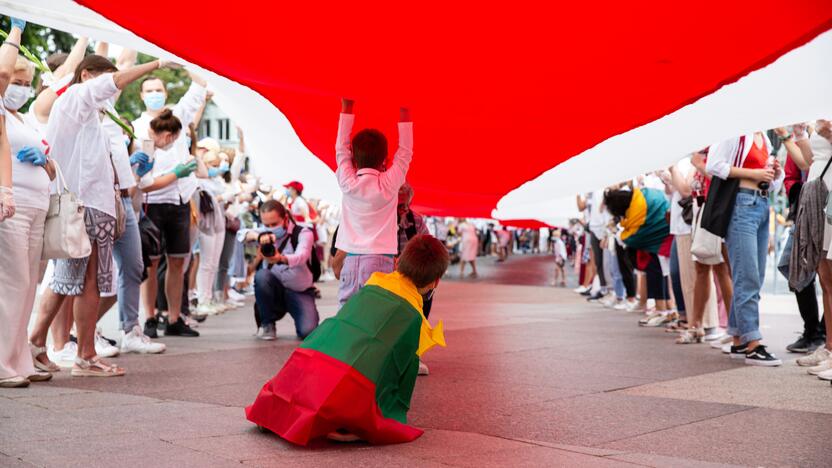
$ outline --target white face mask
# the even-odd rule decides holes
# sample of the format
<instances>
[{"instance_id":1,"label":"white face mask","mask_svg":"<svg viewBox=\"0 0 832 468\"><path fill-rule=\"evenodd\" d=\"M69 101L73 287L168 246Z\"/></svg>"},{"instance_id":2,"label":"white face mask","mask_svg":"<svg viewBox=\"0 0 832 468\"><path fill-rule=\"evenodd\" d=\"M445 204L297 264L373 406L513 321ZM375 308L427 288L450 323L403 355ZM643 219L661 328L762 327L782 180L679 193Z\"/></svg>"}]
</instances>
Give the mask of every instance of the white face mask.
<instances>
[{"instance_id":1,"label":"white face mask","mask_svg":"<svg viewBox=\"0 0 832 468\"><path fill-rule=\"evenodd\" d=\"M10 84L7 88L3 101L4 106L9 110L16 111L22 107L30 98L32 94L32 88L30 87Z\"/></svg>"}]
</instances>

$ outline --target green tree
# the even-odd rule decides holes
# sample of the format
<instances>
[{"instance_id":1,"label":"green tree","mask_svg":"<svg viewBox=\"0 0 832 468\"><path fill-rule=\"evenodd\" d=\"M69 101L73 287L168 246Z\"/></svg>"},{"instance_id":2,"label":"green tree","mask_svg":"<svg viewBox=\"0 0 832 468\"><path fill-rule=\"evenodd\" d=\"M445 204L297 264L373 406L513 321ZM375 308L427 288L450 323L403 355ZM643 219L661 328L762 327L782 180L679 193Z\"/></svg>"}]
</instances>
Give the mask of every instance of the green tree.
<instances>
[{"instance_id":1,"label":"green tree","mask_svg":"<svg viewBox=\"0 0 832 468\"><path fill-rule=\"evenodd\" d=\"M61 52L68 53L75 44L77 38L72 34L32 23L28 23L24 31L21 43L35 55L45 61L50 54ZM165 70L156 70L153 75L163 79L166 83L169 97L168 102L175 103L180 99L190 85L190 80L187 73L183 70ZM123 92L116 105L116 109L120 115L132 120L138 117L144 109L140 96L140 82L129 85ZM0 28L7 32L10 28L10 22L8 17L0 15ZM139 53L138 58L138 63L145 63L156 59L151 56ZM88 46L87 53L93 53L93 46ZM29 105L23 108L24 113Z\"/></svg>"}]
</instances>

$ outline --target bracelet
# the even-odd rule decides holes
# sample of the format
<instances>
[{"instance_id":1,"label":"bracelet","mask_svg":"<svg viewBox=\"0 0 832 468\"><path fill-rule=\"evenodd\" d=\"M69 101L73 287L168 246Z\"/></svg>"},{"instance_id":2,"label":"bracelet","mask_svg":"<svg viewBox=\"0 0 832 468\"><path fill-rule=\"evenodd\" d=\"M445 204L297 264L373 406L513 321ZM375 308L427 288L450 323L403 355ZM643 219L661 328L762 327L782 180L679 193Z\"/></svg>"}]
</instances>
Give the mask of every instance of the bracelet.
<instances>
[{"instance_id":1,"label":"bracelet","mask_svg":"<svg viewBox=\"0 0 832 468\"><path fill-rule=\"evenodd\" d=\"M19 44L16 44L7 40L1 44L13 46L14 47L19 51L20 51L20 47Z\"/></svg>"},{"instance_id":2,"label":"bracelet","mask_svg":"<svg viewBox=\"0 0 832 468\"><path fill-rule=\"evenodd\" d=\"M790 140L794 135L791 133L789 133L784 136L781 136L780 139L784 142Z\"/></svg>"}]
</instances>

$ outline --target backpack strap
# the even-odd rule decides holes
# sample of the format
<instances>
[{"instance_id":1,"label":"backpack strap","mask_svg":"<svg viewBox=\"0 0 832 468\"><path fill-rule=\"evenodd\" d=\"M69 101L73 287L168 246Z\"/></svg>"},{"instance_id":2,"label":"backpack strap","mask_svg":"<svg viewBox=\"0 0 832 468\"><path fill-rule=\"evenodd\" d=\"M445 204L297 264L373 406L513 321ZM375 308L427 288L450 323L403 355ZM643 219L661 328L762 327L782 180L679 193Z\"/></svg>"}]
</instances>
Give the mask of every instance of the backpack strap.
<instances>
[{"instance_id":1,"label":"backpack strap","mask_svg":"<svg viewBox=\"0 0 832 468\"><path fill-rule=\"evenodd\" d=\"M412 211L409 210L406 215L407 220L409 225L405 230L407 240L411 239L417 235L417 229L415 223L415 217ZM832 158L829 159L832 160Z\"/></svg>"}]
</instances>

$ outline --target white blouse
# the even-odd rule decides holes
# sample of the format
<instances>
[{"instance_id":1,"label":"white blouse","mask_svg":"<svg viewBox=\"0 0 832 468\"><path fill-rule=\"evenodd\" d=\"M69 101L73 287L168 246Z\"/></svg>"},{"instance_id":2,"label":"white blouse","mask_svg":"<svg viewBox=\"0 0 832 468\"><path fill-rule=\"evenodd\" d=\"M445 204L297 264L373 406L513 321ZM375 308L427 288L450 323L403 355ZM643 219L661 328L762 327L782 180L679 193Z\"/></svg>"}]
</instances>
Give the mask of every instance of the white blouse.
<instances>
[{"instance_id":1,"label":"white blouse","mask_svg":"<svg viewBox=\"0 0 832 468\"><path fill-rule=\"evenodd\" d=\"M33 207L38 209L47 210L49 206L49 191L50 179L43 167L36 166L28 162L20 162L17 157L17 153L24 147L28 146L41 149L44 153L49 154L49 146L45 139L27 117L22 114L17 114L4 110L6 123L5 125L11 150L12 170L12 175L15 203L19 206Z\"/></svg>"},{"instance_id":2,"label":"white blouse","mask_svg":"<svg viewBox=\"0 0 832 468\"><path fill-rule=\"evenodd\" d=\"M51 142L52 148L51 156L60 164L65 178L70 190L77 194L87 207L93 208L115 217L114 179L110 153L110 142L102 124L103 119L107 117L100 111L106 107L109 100L119 92L111 73L105 73L93 79L70 86L56 101L51 112L47 129L47 141Z\"/></svg>"}]
</instances>

